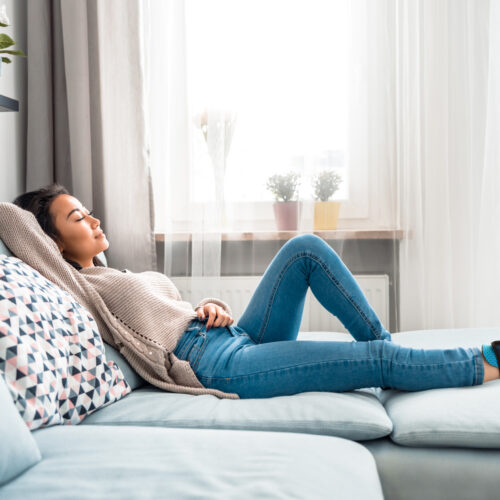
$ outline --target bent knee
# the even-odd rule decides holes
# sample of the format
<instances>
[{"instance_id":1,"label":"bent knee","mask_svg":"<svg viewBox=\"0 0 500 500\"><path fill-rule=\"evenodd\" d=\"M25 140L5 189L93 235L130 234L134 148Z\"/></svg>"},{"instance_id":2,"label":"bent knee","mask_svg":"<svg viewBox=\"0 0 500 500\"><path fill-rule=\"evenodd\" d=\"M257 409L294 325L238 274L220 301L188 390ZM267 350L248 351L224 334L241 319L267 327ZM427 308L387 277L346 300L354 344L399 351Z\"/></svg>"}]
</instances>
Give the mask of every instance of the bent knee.
<instances>
[{"instance_id":1,"label":"bent knee","mask_svg":"<svg viewBox=\"0 0 500 500\"><path fill-rule=\"evenodd\" d=\"M306 233L294 237L287 242L287 246L293 247L298 250L308 250L314 252L320 251L326 247L329 247L335 254L335 251L320 237L314 234L310 233Z\"/></svg>"}]
</instances>

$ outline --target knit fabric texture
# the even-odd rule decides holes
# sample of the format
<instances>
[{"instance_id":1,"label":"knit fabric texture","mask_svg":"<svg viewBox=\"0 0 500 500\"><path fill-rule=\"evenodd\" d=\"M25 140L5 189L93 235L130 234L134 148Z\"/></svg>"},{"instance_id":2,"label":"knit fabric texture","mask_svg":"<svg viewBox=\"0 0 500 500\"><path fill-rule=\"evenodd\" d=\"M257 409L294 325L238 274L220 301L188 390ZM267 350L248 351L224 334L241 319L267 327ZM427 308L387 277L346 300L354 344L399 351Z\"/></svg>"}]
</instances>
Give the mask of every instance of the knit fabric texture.
<instances>
[{"instance_id":1,"label":"knit fabric texture","mask_svg":"<svg viewBox=\"0 0 500 500\"><path fill-rule=\"evenodd\" d=\"M13 254L55 284L72 295L74 299L91 313L97 324L102 339L120 352L141 377L153 385L170 392L193 394L208 394L227 399L239 399L238 394L205 388L197 378L188 361L178 359L173 353L180 338L192 320L198 318L195 309L210 302L220 305L232 316L230 306L218 298L204 298L194 309L191 303L184 301L176 287L166 275L153 271L136 273L126 270L122 271L105 266L99 261L99 265L78 270L65 261L56 244L42 229L32 213L8 202L0 202L0 237Z\"/></svg>"}]
</instances>

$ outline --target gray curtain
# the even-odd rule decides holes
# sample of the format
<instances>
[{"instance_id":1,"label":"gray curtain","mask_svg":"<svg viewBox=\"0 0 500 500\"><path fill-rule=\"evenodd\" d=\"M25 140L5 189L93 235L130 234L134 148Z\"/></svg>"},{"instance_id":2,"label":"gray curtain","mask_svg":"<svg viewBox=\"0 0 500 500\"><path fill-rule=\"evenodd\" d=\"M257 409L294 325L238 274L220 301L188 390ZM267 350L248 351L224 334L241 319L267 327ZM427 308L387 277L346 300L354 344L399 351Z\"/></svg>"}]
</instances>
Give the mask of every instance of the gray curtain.
<instances>
[{"instance_id":1,"label":"gray curtain","mask_svg":"<svg viewBox=\"0 0 500 500\"><path fill-rule=\"evenodd\" d=\"M153 197L145 126L144 61L139 0L38 0L27 2L28 55L28 105L26 190L32 190L53 182L62 184L89 209L94 209L111 245L106 253L109 266L133 271L156 270Z\"/></svg>"}]
</instances>

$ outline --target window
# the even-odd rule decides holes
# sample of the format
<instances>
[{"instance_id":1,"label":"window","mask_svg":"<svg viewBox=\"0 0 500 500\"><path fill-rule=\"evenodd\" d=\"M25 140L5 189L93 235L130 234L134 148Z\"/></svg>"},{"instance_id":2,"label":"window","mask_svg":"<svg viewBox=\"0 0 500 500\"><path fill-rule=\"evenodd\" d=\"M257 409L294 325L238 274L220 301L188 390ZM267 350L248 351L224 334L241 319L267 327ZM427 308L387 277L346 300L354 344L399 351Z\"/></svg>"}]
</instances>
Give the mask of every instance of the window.
<instances>
[{"instance_id":1,"label":"window","mask_svg":"<svg viewBox=\"0 0 500 500\"><path fill-rule=\"evenodd\" d=\"M169 231L190 231L190 213L196 212L205 201L212 201L215 184L212 163L202 131L194 125L195 117L208 108L236 113L237 119L226 163L224 198L231 214L237 213L243 224L234 223L234 228L246 230L274 230L273 195L266 187L267 179L274 174L282 174L292 170L301 174L298 199L314 202L313 176L326 168L339 172L343 181L332 199L342 201L340 219L368 219L367 161L349 160L349 115L353 69L351 53L352 30L350 0L188 0L181 2L150 1L148 22L150 50L146 57L152 142L151 161L155 202L155 232L167 231L167 219L173 221Z\"/></svg>"},{"instance_id":2,"label":"window","mask_svg":"<svg viewBox=\"0 0 500 500\"><path fill-rule=\"evenodd\" d=\"M313 198L311 175L327 167L337 170L345 180L333 199L347 199L348 166L347 151L348 106L349 4L345 1L319 0L312 1L268 0L247 1L221 0L189 0L186 4L186 31L189 96L194 113L209 107L237 112L237 120L226 164L225 201L273 201L272 193L265 187L269 175L294 170L301 173L300 198ZM195 173L205 180L197 184L193 194L195 200L206 201L206 191L215 184L210 157L205 152L202 131L195 137L198 142Z\"/></svg>"}]
</instances>

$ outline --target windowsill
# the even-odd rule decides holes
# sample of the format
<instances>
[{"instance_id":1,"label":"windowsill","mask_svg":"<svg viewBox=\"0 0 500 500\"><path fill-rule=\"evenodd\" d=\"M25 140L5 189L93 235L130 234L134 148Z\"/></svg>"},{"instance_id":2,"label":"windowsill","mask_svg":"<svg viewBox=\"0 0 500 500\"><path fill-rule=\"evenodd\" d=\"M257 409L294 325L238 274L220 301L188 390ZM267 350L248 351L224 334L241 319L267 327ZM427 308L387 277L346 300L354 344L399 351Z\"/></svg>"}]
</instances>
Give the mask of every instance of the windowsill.
<instances>
[{"instance_id":1,"label":"windowsill","mask_svg":"<svg viewBox=\"0 0 500 500\"><path fill-rule=\"evenodd\" d=\"M397 240L401 240L405 236L403 230L399 229L362 229L358 230L350 229L339 229L337 230L323 230L313 231L312 234L315 234L326 240L372 239ZM261 241L288 240L298 235L311 233L304 231L257 231L255 232L231 232L221 233L221 241ZM183 232L181 233L173 233L168 239L174 241L192 241L192 233ZM163 242L166 236L162 233L155 233L155 240L158 242Z\"/></svg>"}]
</instances>

